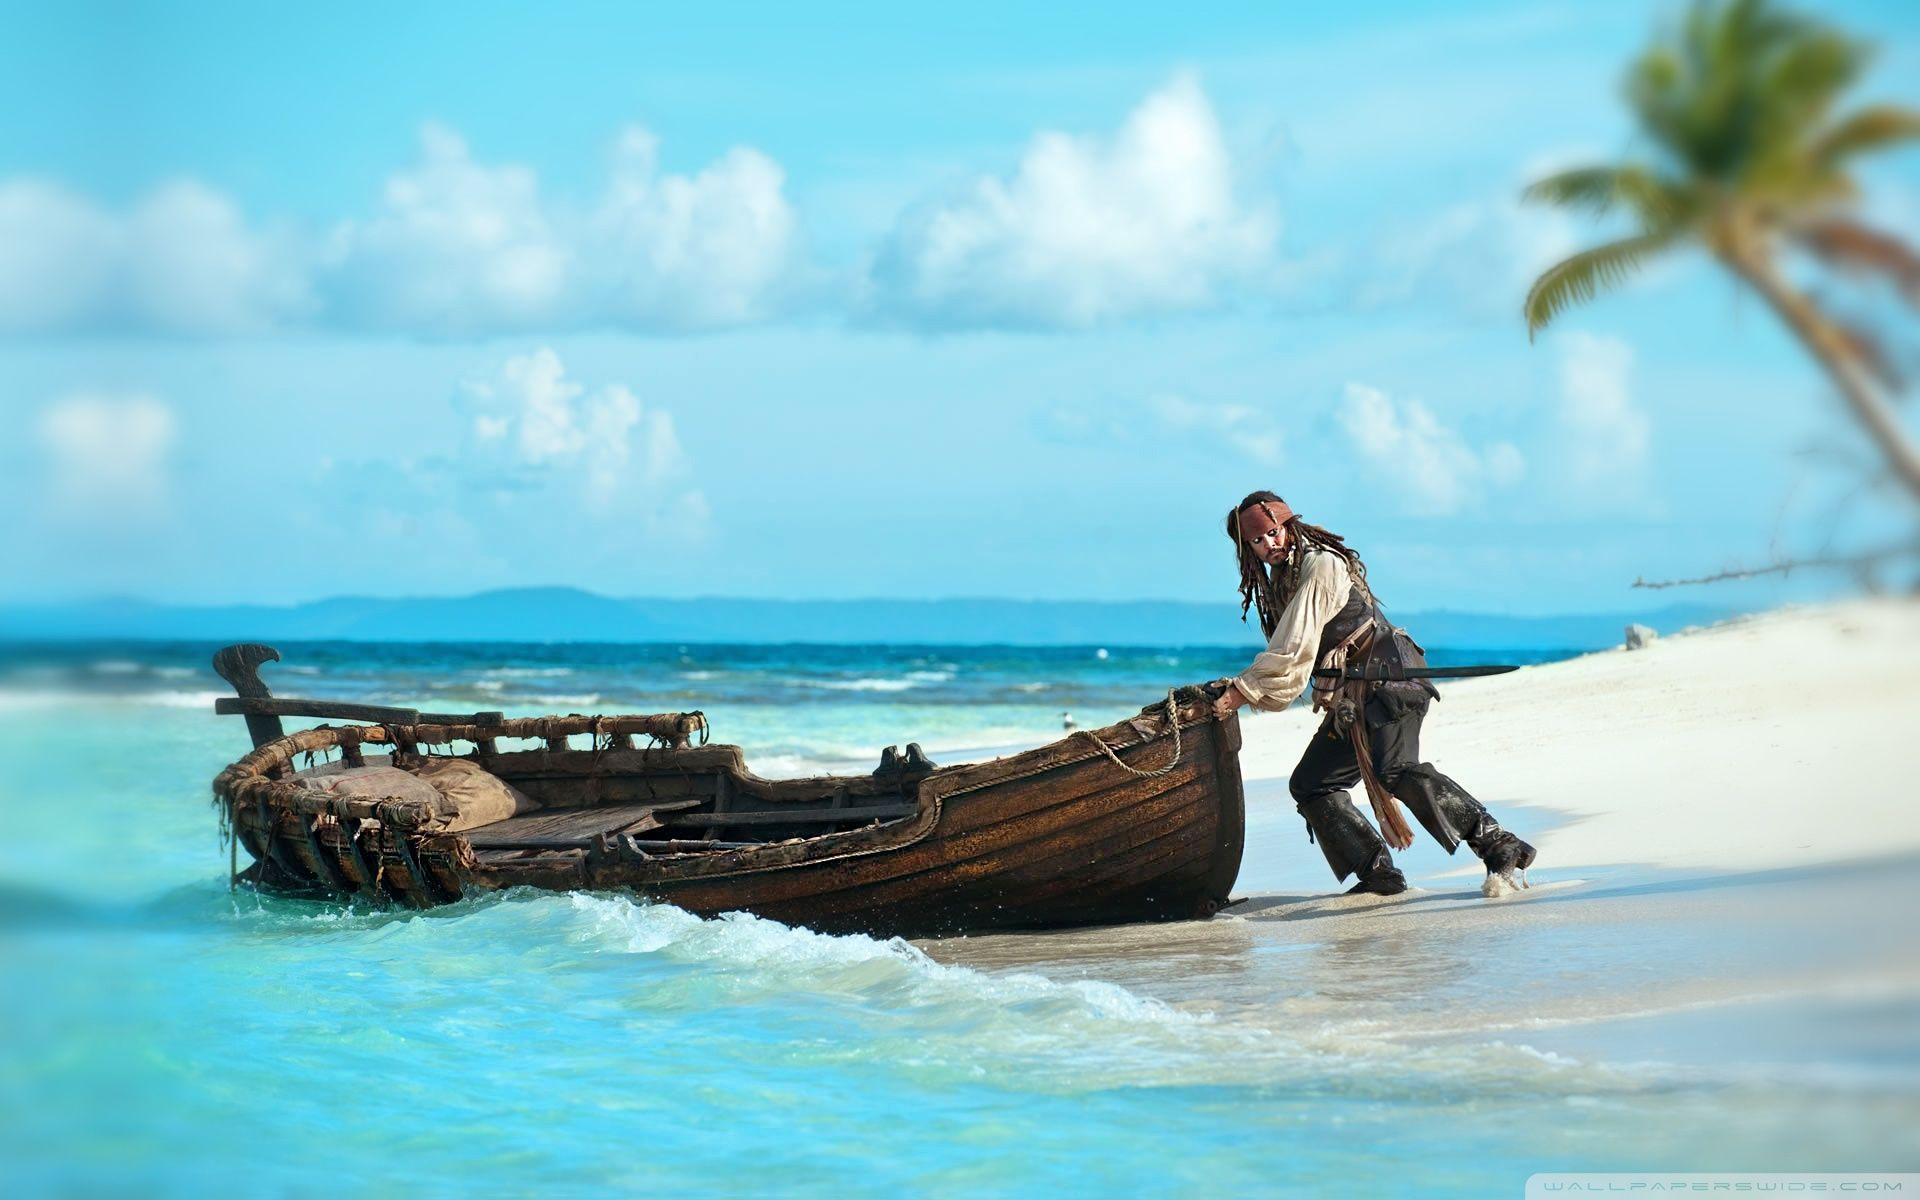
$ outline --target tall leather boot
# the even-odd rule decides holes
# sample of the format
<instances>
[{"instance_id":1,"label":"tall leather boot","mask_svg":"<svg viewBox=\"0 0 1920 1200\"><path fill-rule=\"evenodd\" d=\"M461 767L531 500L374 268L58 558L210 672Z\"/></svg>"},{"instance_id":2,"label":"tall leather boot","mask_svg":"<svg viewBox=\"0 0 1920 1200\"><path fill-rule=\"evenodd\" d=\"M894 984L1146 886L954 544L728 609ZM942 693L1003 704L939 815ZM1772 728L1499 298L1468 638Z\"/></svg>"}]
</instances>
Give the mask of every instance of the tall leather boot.
<instances>
[{"instance_id":1,"label":"tall leather boot","mask_svg":"<svg viewBox=\"0 0 1920 1200\"><path fill-rule=\"evenodd\" d=\"M1358 881L1350 891L1392 895L1405 891L1407 887L1404 875L1393 863L1387 846L1379 834L1361 815L1345 791L1314 796L1298 802L1296 806L1321 849L1337 879L1344 881L1350 875L1358 876Z\"/></svg>"},{"instance_id":2,"label":"tall leather boot","mask_svg":"<svg viewBox=\"0 0 1920 1200\"><path fill-rule=\"evenodd\" d=\"M1488 868L1489 877L1503 877L1510 886L1524 886L1524 882L1514 885L1513 871L1522 871L1534 861L1535 849L1502 827L1469 792L1428 763L1419 763L1402 770L1389 782L1389 790L1406 804L1423 826L1451 855L1463 840Z\"/></svg>"},{"instance_id":3,"label":"tall leather boot","mask_svg":"<svg viewBox=\"0 0 1920 1200\"><path fill-rule=\"evenodd\" d=\"M1472 842L1472 838L1484 830L1489 836L1499 832L1499 826L1476 799L1456 782L1436 769L1431 763L1422 762L1406 767L1384 780L1390 792L1404 803L1433 838L1451 855L1462 841Z\"/></svg>"}]
</instances>

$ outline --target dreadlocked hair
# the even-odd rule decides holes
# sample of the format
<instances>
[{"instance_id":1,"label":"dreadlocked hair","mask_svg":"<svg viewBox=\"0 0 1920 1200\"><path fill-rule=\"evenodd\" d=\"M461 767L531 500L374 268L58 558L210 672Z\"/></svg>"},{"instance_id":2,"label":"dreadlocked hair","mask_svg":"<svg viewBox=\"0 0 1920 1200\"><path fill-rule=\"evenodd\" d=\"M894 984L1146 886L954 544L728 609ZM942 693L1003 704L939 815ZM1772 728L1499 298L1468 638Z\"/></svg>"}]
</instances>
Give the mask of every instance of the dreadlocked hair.
<instances>
[{"instance_id":1,"label":"dreadlocked hair","mask_svg":"<svg viewBox=\"0 0 1920 1200\"><path fill-rule=\"evenodd\" d=\"M1226 532L1234 543L1237 557L1242 622L1250 610L1256 611L1264 635L1271 637L1289 600L1297 592L1306 553L1316 549L1337 554L1345 560L1355 586L1371 597L1363 562L1341 535L1292 515L1281 498L1269 490L1251 492L1226 516ZM1270 518L1280 522L1282 511L1290 513L1283 521L1290 534L1283 562L1271 568L1257 558L1241 532L1241 513L1256 507L1264 508Z\"/></svg>"}]
</instances>

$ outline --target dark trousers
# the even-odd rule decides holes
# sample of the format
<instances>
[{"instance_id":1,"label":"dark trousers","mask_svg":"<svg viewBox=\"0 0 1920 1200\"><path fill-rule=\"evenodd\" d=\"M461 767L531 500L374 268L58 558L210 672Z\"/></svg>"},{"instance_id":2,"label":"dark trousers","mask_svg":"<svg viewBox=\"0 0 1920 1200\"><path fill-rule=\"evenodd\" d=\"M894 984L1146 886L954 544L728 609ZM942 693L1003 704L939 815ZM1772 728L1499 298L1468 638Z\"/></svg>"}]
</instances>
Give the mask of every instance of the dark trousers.
<instances>
[{"instance_id":1,"label":"dark trousers","mask_svg":"<svg viewBox=\"0 0 1920 1200\"><path fill-rule=\"evenodd\" d=\"M1418 763L1420 730L1429 702L1425 695L1411 701L1376 690L1366 705L1365 713L1372 768L1390 792L1402 771ZM1293 772L1289 789L1297 802L1319 795L1344 792L1360 783L1362 776L1351 736L1333 734L1332 715L1328 713Z\"/></svg>"},{"instance_id":2,"label":"dark trousers","mask_svg":"<svg viewBox=\"0 0 1920 1200\"><path fill-rule=\"evenodd\" d=\"M1502 833L1499 825L1467 791L1419 757L1419 730L1432 700L1424 690L1400 683L1375 686L1364 709L1370 765L1382 784L1451 855L1463 840L1483 859ZM1330 714L1312 739L1290 778L1290 791L1311 832L1317 837L1337 878L1355 874L1364 879L1377 872L1394 870L1386 843L1354 806L1349 791L1363 780L1355 745L1349 735L1337 734Z\"/></svg>"}]
</instances>

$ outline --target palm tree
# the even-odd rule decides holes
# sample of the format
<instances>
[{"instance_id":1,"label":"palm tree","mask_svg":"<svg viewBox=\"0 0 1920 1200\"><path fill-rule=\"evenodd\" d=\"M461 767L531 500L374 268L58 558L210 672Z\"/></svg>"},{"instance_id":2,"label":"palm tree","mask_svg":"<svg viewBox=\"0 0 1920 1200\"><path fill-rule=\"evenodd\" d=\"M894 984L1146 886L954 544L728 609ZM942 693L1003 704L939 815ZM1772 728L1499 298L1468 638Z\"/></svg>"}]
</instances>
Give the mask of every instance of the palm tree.
<instances>
[{"instance_id":1,"label":"palm tree","mask_svg":"<svg viewBox=\"0 0 1920 1200\"><path fill-rule=\"evenodd\" d=\"M1848 170L1861 156L1920 138L1920 111L1877 104L1835 116L1838 100L1865 68L1868 48L1823 25L1760 0L1697 0L1674 29L1631 66L1624 90L1652 154L1640 161L1567 170L1526 188L1525 198L1598 214L1624 214L1633 224L1628 235L1573 255L1542 273L1523 304L1530 338L1565 309L1623 281L1655 256L1686 246L1699 246L1761 296L1825 370L1905 488L1920 502L1920 452L1904 431L1888 397L1901 386L1893 366L1873 340L1829 315L1791 283L1778 264L1783 251L1798 248L1835 267L1884 275L1914 305L1920 308L1920 258L1896 237L1864 227L1851 213L1859 191Z\"/></svg>"}]
</instances>

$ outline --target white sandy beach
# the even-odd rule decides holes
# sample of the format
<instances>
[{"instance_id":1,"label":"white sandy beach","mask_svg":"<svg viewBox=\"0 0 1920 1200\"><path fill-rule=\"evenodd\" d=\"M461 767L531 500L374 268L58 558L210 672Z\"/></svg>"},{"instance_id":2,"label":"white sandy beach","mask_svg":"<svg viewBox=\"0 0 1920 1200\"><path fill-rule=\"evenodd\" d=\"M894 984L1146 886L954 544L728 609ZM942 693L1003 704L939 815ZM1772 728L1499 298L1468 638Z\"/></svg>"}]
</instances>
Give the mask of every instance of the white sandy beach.
<instances>
[{"instance_id":1,"label":"white sandy beach","mask_svg":"<svg viewBox=\"0 0 1920 1200\"><path fill-rule=\"evenodd\" d=\"M1424 730L1422 752L1541 849L1530 890L1494 900L1480 896L1481 867L1464 848L1451 859L1421 831L1398 859L1414 887L1401 897L1346 896L1304 834L1285 784L1316 719L1303 708L1243 720L1249 839L1233 906L1211 922L947 940L927 946L939 960L1113 982L1179 1006L1400 1063L1430 1052L1471 1053L1501 1065L1489 1087L1518 1083L1536 1054L1555 1062L1636 1063L1689 1080L1738 1076L1830 1078L1854 1099L1906 1087L1920 1055L1920 931L1903 917L1920 882L1920 603L1861 601L1782 611L1492 678L1444 684ZM1781 1119L1798 1122L1812 1110L1794 1101Z\"/></svg>"},{"instance_id":2,"label":"white sandy beach","mask_svg":"<svg viewBox=\"0 0 1920 1200\"><path fill-rule=\"evenodd\" d=\"M1450 774L1539 847L1542 877L1605 865L1642 864L1678 870L1754 870L1900 855L1920 850L1920 602L1886 600L1784 610L1666 637L1640 650L1617 649L1485 679L1444 682L1423 729L1422 756ZM1298 708L1246 720L1242 767L1252 795L1280 794L1318 720ZM1407 855L1416 869L1439 853L1419 830ZM1547 827L1514 805L1555 815Z\"/></svg>"}]
</instances>

